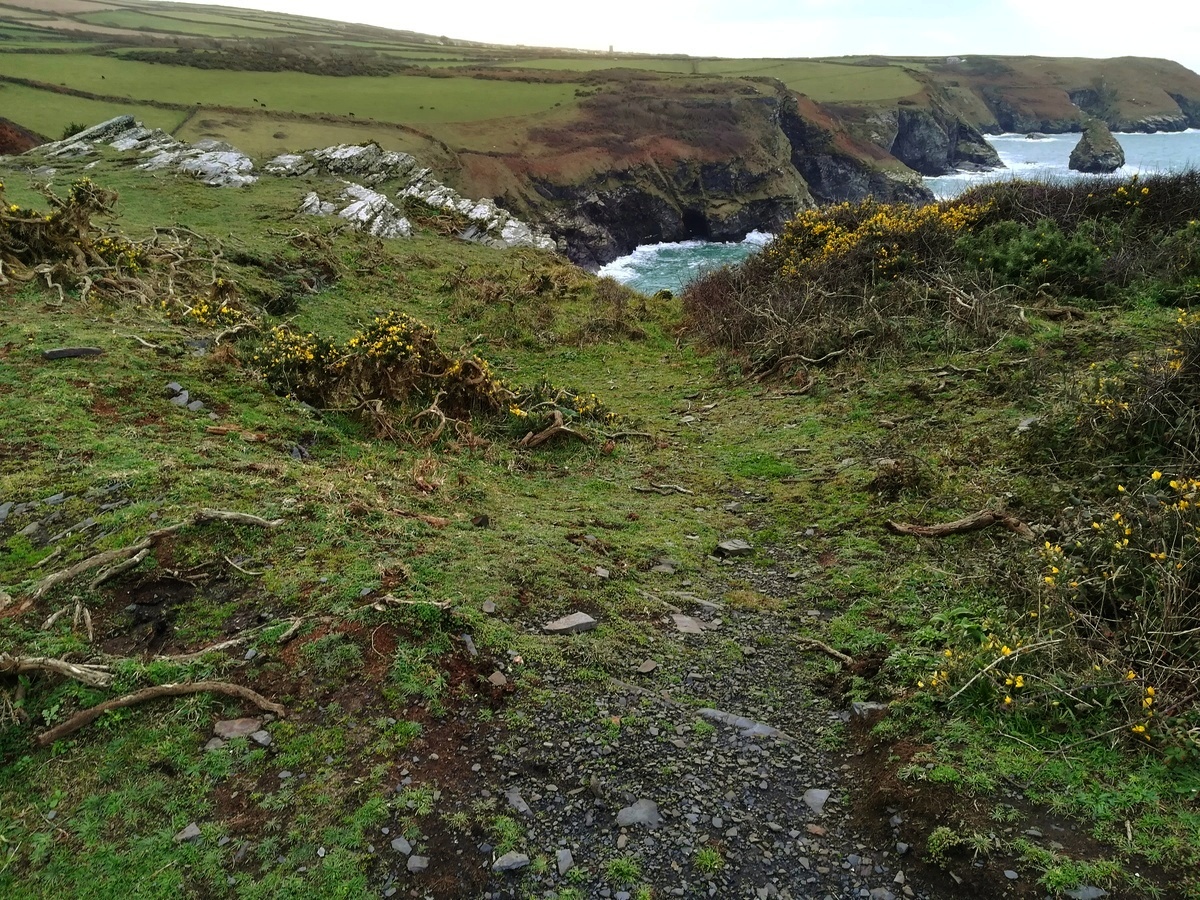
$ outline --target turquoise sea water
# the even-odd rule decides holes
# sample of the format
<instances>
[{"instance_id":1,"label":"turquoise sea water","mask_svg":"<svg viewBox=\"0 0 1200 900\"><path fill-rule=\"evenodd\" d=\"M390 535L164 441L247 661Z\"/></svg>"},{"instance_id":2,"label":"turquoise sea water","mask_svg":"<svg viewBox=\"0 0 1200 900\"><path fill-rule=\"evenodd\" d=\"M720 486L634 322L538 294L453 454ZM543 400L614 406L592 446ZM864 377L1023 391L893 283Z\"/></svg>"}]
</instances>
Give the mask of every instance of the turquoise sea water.
<instances>
[{"instance_id":1,"label":"turquoise sea water","mask_svg":"<svg viewBox=\"0 0 1200 900\"><path fill-rule=\"evenodd\" d=\"M699 241L645 245L601 268L600 272L647 294L666 288L677 293L688 282L707 270L739 261L768 243L772 235L754 232L740 243L715 243ZM975 184L985 181L1016 177L1037 178L1074 178L1079 176L1068 168L1068 156L1080 137L1075 134L1053 135L1032 139L1024 135L1007 134L988 137L1005 164L1005 168L984 172L964 172L924 179L938 198L953 197ZM1200 129L1185 132L1148 134L1115 134L1125 151L1127 163L1113 177L1128 177L1132 174L1200 167Z\"/></svg>"}]
</instances>

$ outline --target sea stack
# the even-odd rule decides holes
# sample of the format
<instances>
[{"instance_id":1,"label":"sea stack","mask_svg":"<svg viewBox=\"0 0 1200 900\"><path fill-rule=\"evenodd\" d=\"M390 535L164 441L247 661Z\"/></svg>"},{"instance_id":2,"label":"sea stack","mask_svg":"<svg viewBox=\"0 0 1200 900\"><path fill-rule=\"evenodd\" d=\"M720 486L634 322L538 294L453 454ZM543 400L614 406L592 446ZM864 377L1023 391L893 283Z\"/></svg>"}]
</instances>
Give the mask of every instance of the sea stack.
<instances>
[{"instance_id":1,"label":"sea stack","mask_svg":"<svg viewBox=\"0 0 1200 900\"><path fill-rule=\"evenodd\" d=\"M1088 121L1082 136L1070 155L1069 162L1070 169L1084 173L1101 174L1111 173L1125 164L1125 156L1122 148L1104 121L1092 118Z\"/></svg>"}]
</instances>

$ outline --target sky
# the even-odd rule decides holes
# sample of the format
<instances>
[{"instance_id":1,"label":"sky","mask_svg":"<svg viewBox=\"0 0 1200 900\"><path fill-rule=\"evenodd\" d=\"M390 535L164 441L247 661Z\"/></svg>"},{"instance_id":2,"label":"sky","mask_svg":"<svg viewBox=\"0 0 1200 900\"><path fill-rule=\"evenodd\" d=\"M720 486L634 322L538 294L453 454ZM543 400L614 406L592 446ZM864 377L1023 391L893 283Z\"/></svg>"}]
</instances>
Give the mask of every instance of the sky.
<instances>
[{"instance_id":1,"label":"sky","mask_svg":"<svg viewBox=\"0 0 1200 900\"><path fill-rule=\"evenodd\" d=\"M223 5L272 10L486 42L618 51L737 57L786 57L861 54L939 56L981 54L1109 57L1131 55L1169 58L1200 72L1200 10L1195 3L1177 0L1148 0L1135 4L1105 0L910 0L906 2L869 2L865 0L686 0L609 0L587 4L548 0L457 0L428 3L405 3L353 0L215 0Z\"/></svg>"}]
</instances>

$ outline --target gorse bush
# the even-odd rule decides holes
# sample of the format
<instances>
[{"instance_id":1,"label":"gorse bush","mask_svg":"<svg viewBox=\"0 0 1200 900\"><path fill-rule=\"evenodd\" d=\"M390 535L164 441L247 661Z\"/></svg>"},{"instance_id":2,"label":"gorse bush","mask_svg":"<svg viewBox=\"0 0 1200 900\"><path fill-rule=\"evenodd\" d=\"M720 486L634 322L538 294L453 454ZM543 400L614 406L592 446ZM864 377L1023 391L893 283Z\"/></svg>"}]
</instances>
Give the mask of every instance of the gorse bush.
<instances>
[{"instance_id":1,"label":"gorse bush","mask_svg":"<svg viewBox=\"0 0 1200 900\"><path fill-rule=\"evenodd\" d=\"M1080 229L1068 237L1054 221L1044 219L1031 226L1010 220L994 223L961 238L955 249L968 263L979 271L992 274L999 283L1027 289L1037 289L1048 286L1073 295L1094 295L1099 287L1103 255L1091 236Z\"/></svg>"},{"instance_id":2,"label":"gorse bush","mask_svg":"<svg viewBox=\"0 0 1200 900\"><path fill-rule=\"evenodd\" d=\"M1067 408L1061 414L1068 419L1067 430L1075 456L1094 458L1106 457L1159 466L1200 456L1200 312L1179 311L1172 340L1162 351L1132 359L1118 358L1106 364L1093 364L1085 378L1073 388Z\"/></svg>"},{"instance_id":3,"label":"gorse bush","mask_svg":"<svg viewBox=\"0 0 1200 900\"><path fill-rule=\"evenodd\" d=\"M1200 295L1200 232L1195 213L1200 207L1200 172L1118 180L1100 178L1066 183L1007 181L983 185L954 200L923 206L874 202L846 203L801 213L758 255L693 281L682 295L688 329L706 343L744 356L767 368L786 356L811 360L849 353L877 354L894 347L967 344L993 339L997 329L1023 327L1018 309L1063 300L1081 304L1151 294L1161 301L1185 305Z\"/></svg>"},{"instance_id":4,"label":"gorse bush","mask_svg":"<svg viewBox=\"0 0 1200 900\"><path fill-rule=\"evenodd\" d=\"M494 421L518 436L547 427L553 422L614 424L619 418L596 396L558 387L545 380L531 386L508 385L494 373L488 361L479 355L459 356L442 350L437 331L405 313L395 312L376 318L341 345L311 333L301 333L283 325L273 328L252 359L274 390L320 407L361 410L370 414L379 430L394 436L397 430L389 407L430 416L431 421L442 423L433 433L440 435L448 418L461 423L476 417Z\"/></svg>"}]
</instances>

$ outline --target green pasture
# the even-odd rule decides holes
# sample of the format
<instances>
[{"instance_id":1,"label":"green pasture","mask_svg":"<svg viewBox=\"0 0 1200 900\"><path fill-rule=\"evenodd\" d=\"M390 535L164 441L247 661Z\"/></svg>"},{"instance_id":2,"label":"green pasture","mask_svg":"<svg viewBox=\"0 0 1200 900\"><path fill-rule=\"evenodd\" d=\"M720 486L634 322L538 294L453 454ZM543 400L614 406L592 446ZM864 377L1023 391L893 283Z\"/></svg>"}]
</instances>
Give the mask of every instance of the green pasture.
<instances>
[{"instance_id":1,"label":"green pasture","mask_svg":"<svg viewBox=\"0 0 1200 900\"><path fill-rule=\"evenodd\" d=\"M920 91L919 83L899 66L863 66L821 61L776 59L684 59L671 57L619 58L583 58L545 57L519 61L519 67L571 71L595 71L614 68L632 68L665 73L776 78L793 90L806 94L819 102L869 102L900 98Z\"/></svg>"},{"instance_id":2,"label":"green pasture","mask_svg":"<svg viewBox=\"0 0 1200 900\"><path fill-rule=\"evenodd\" d=\"M127 96L133 103L143 98L178 104L256 108L312 114L327 113L415 124L466 122L534 114L572 100L577 84L532 84L471 79L410 76L333 78L292 72L255 73L251 79L244 72L205 70L86 55L58 56L13 56L5 66L9 75L110 95ZM44 109L19 122L40 131L43 123L58 114L56 110Z\"/></svg>"},{"instance_id":3,"label":"green pasture","mask_svg":"<svg viewBox=\"0 0 1200 900\"><path fill-rule=\"evenodd\" d=\"M51 139L57 140L68 125L73 123L91 125L122 114L131 114L148 127L155 127L170 131L179 125L186 114L182 111L157 108L149 105L92 100L19 85L0 82L0 107L4 116Z\"/></svg>"}]
</instances>

